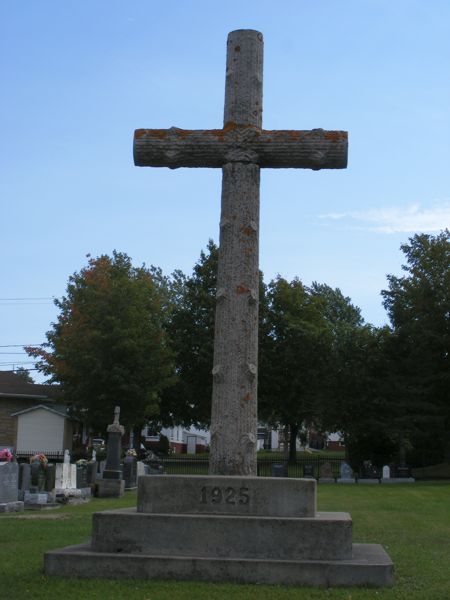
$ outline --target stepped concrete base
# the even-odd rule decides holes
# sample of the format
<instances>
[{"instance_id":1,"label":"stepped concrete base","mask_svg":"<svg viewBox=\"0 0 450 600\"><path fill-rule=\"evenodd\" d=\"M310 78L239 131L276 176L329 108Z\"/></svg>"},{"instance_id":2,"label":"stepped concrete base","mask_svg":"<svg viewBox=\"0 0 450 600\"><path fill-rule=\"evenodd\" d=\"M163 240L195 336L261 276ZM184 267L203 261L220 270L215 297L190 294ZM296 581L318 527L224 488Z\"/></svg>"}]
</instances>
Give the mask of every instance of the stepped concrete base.
<instances>
[{"instance_id":1,"label":"stepped concrete base","mask_svg":"<svg viewBox=\"0 0 450 600\"><path fill-rule=\"evenodd\" d=\"M122 579L160 579L285 585L323 587L344 587L357 586L384 587L393 585L393 564L384 549L378 544L353 544L353 558L342 560L278 560L218 558L175 556L165 556L138 554L95 552L88 543L47 552L44 557L45 571L47 575L66 577Z\"/></svg>"},{"instance_id":2,"label":"stepped concrete base","mask_svg":"<svg viewBox=\"0 0 450 600\"><path fill-rule=\"evenodd\" d=\"M193 557L238 558L255 558L273 560L338 560L352 558L352 522L349 513L324 512L310 518L280 518L225 515L155 514L137 512L135 508L99 512L93 514L92 550L102 552L143 554L165 556L181 555Z\"/></svg>"},{"instance_id":3,"label":"stepped concrete base","mask_svg":"<svg viewBox=\"0 0 450 600\"><path fill-rule=\"evenodd\" d=\"M88 578L119 578L220 581L330 587L337 586L388 586L393 584L393 564L381 546L372 544L352 544L352 522L349 513L316 512L316 481L299 479L210 476L139 476L137 507L100 512L93 515L92 544L47 552L45 556L45 570L47 574Z\"/></svg>"}]
</instances>

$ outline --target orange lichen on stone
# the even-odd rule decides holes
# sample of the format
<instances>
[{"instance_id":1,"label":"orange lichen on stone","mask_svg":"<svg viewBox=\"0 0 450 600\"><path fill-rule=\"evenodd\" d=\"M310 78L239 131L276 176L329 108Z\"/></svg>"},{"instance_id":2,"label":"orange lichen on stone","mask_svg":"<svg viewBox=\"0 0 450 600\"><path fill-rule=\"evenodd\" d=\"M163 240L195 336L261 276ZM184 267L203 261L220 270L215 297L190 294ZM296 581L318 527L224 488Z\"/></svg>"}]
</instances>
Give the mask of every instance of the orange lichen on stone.
<instances>
[{"instance_id":1,"label":"orange lichen on stone","mask_svg":"<svg viewBox=\"0 0 450 600\"><path fill-rule=\"evenodd\" d=\"M324 135L325 139L335 142L344 141L347 137L347 132L337 131L326 131Z\"/></svg>"},{"instance_id":2,"label":"orange lichen on stone","mask_svg":"<svg viewBox=\"0 0 450 600\"><path fill-rule=\"evenodd\" d=\"M251 397L250 393L249 392L243 396L241 400L245 402L246 402L250 401Z\"/></svg>"},{"instance_id":3,"label":"orange lichen on stone","mask_svg":"<svg viewBox=\"0 0 450 600\"><path fill-rule=\"evenodd\" d=\"M270 135L271 135L279 137L289 137L295 140L297 140L301 138L304 132L299 130L265 130L262 132L265 136ZM271 141L270 138L269 141Z\"/></svg>"},{"instance_id":4,"label":"orange lichen on stone","mask_svg":"<svg viewBox=\"0 0 450 600\"><path fill-rule=\"evenodd\" d=\"M162 139L166 137L168 130L166 129L137 129L134 133L134 137L135 139L139 139L144 136L146 135L150 135L150 136Z\"/></svg>"},{"instance_id":5,"label":"orange lichen on stone","mask_svg":"<svg viewBox=\"0 0 450 600\"><path fill-rule=\"evenodd\" d=\"M236 287L236 293L238 294L242 294L247 293L250 291L249 288L241 284Z\"/></svg>"}]
</instances>

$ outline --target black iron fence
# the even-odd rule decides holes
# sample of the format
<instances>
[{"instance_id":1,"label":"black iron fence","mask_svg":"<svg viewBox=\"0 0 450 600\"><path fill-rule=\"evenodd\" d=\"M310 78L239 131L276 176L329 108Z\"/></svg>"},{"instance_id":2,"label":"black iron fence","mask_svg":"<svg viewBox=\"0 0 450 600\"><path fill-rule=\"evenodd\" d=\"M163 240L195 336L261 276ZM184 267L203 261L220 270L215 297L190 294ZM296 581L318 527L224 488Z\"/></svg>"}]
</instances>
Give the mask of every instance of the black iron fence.
<instances>
[{"instance_id":1,"label":"black iron fence","mask_svg":"<svg viewBox=\"0 0 450 600\"><path fill-rule=\"evenodd\" d=\"M295 464L288 463L286 459L274 457L262 457L257 459L257 475L264 477L279 476L299 478L302 477L311 477L318 478L325 472L331 472L334 479L340 476L340 468L345 459L341 457L316 456L312 455L311 456L299 457ZM160 460L166 474L183 474L204 475L208 474L209 460L208 456L190 457L172 456L159 459Z\"/></svg>"}]
</instances>

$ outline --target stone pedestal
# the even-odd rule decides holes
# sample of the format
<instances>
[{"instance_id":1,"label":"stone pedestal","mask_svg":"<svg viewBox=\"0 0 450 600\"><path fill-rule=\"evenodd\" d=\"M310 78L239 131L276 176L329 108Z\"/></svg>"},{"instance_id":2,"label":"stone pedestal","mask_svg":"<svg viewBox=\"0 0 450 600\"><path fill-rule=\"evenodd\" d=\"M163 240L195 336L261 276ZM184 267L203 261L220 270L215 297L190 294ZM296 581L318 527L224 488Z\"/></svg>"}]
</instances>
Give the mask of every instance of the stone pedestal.
<instances>
[{"instance_id":1,"label":"stone pedestal","mask_svg":"<svg viewBox=\"0 0 450 600\"><path fill-rule=\"evenodd\" d=\"M94 513L92 542L49 552L45 554L45 572L49 575L84 577L198 580L330 587L339 586L389 586L393 584L393 566L389 557L379 544L352 544L352 520L348 513L316 512L316 481L308 479L264 478L250 477L161 475L139 477L137 508Z\"/></svg>"},{"instance_id":2,"label":"stone pedestal","mask_svg":"<svg viewBox=\"0 0 450 600\"><path fill-rule=\"evenodd\" d=\"M96 496L101 498L108 497L119 497L123 496L125 488L125 484L124 480L120 479L99 479L96 484Z\"/></svg>"},{"instance_id":3,"label":"stone pedestal","mask_svg":"<svg viewBox=\"0 0 450 600\"><path fill-rule=\"evenodd\" d=\"M124 433L124 427L120 425L119 421L120 407L115 407L114 415L115 415L113 423L107 427L108 436L106 465L102 475L102 479L97 482L96 489L96 495L99 497L118 497L123 495L125 483L122 478L122 472L120 463L121 453L121 439Z\"/></svg>"}]
</instances>

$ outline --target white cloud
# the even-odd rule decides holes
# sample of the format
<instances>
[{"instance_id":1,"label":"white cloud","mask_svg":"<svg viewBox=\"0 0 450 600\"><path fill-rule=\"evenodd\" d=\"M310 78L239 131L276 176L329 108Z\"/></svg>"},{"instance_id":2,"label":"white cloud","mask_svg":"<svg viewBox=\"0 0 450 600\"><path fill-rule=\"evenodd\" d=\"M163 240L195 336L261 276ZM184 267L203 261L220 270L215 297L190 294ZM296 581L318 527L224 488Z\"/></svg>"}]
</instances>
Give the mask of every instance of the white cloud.
<instances>
[{"instance_id":1,"label":"white cloud","mask_svg":"<svg viewBox=\"0 0 450 600\"><path fill-rule=\"evenodd\" d=\"M450 200L436 202L431 208L421 208L419 204L413 204L406 207L387 207L344 213L330 213L318 216L322 219L333 220L350 220L358 222L358 227L381 233L402 233L425 232L435 232L446 228L450 228Z\"/></svg>"}]
</instances>

